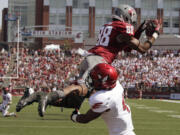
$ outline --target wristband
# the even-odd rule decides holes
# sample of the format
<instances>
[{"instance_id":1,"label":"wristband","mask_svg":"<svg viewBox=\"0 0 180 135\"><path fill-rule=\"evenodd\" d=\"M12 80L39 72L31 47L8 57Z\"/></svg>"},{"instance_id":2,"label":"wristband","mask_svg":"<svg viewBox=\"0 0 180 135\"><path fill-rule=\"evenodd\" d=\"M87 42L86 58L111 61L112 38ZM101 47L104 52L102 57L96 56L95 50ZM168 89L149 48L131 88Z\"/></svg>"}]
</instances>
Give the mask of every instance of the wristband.
<instances>
[{"instance_id":1,"label":"wristband","mask_svg":"<svg viewBox=\"0 0 180 135\"><path fill-rule=\"evenodd\" d=\"M157 32L154 32L152 35L153 38L157 39L159 35L158 34Z\"/></svg>"},{"instance_id":2,"label":"wristband","mask_svg":"<svg viewBox=\"0 0 180 135\"><path fill-rule=\"evenodd\" d=\"M77 119L78 114L73 114L72 117L73 122L77 122L76 117Z\"/></svg>"}]
</instances>

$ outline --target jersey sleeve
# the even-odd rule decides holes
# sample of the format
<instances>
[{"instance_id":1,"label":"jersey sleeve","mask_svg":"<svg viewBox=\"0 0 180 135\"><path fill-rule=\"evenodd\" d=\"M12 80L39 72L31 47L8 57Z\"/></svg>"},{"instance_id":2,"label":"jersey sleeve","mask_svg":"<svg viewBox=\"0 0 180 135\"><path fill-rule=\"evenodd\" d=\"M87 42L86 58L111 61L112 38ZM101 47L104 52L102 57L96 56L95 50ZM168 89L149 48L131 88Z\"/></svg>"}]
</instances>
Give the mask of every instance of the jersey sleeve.
<instances>
[{"instance_id":1,"label":"jersey sleeve","mask_svg":"<svg viewBox=\"0 0 180 135\"><path fill-rule=\"evenodd\" d=\"M101 113L109 109L110 109L110 102L108 101L110 101L108 97L104 96L101 94L96 94L92 96L89 98L89 103L92 111L99 113Z\"/></svg>"},{"instance_id":2,"label":"jersey sleeve","mask_svg":"<svg viewBox=\"0 0 180 135\"><path fill-rule=\"evenodd\" d=\"M9 102L13 101L12 100L12 96L13 95L9 94L7 96Z\"/></svg>"}]
</instances>

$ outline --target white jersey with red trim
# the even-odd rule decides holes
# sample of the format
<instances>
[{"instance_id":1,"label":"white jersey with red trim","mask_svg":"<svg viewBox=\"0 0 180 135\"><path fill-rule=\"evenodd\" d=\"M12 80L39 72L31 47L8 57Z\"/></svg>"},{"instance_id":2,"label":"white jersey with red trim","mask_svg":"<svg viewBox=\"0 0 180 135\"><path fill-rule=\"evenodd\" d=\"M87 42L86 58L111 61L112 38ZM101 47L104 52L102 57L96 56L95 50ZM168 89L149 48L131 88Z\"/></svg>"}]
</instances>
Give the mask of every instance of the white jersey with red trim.
<instances>
[{"instance_id":1,"label":"white jersey with red trim","mask_svg":"<svg viewBox=\"0 0 180 135\"><path fill-rule=\"evenodd\" d=\"M9 105L10 102L11 104L12 99L12 95L9 93L5 94L2 95L3 100L2 104L5 106Z\"/></svg>"},{"instance_id":2,"label":"white jersey with red trim","mask_svg":"<svg viewBox=\"0 0 180 135\"><path fill-rule=\"evenodd\" d=\"M124 90L119 81L117 81L116 86L116 87L109 91L105 90L98 91L92 95L91 95L89 99L89 103L93 112L102 113L102 115L101 115L103 119L107 125L109 130L110 135L127 135L125 134L135 135L135 133L133 131L134 127L133 126L131 115L131 112L129 107L124 101Z\"/></svg>"}]
</instances>

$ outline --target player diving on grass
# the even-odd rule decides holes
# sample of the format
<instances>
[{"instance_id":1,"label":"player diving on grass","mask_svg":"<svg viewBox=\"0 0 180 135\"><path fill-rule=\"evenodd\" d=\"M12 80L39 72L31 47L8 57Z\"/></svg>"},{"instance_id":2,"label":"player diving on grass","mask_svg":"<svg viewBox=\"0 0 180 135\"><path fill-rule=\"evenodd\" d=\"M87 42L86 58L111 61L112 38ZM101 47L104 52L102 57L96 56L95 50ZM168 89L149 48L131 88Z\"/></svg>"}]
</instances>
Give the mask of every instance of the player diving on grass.
<instances>
[{"instance_id":1,"label":"player diving on grass","mask_svg":"<svg viewBox=\"0 0 180 135\"><path fill-rule=\"evenodd\" d=\"M51 96L48 94L54 94L54 92L49 93L41 91L37 91L37 92L35 91L31 88L26 87L24 91L24 95L21 97L16 106L16 112L20 112L23 108L34 103L35 102L39 102L41 98L42 97L47 96L47 95L51 97L55 97L52 95ZM69 94L65 97L66 98L60 99L58 100L50 103L48 104L56 107L57 107L74 108L79 109L83 99L83 97L79 96L74 92L73 92ZM56 92L60 92L62 91L58 91Z\"/></svg>"},{"instance_id":2,"label":"player diving on grass","mask_svg":"<svg viewBox=\"0 0 180 135\"><path fill-rule=\"evenodd\" d=\"M79 98L81 103L79 103L78 107L79 109L84 99L89 97L91 92L92 88L87 85L85 81L91 69L96 65L100 63L106 63L111 64L114 60L120 51L129 52L132 50L135 50L142 54L151 48L153 44L159 35L160 25L157 20L152 20L144 21L138 28L134 33L134 27L137 21L137 15L135 9L128 5L119 5L114 11L112 15L112 22L103 25L100 29L96 46L88 50L88 55L84 59L79 67L80 74L79 72L79 78L77 79L77 83L53 92L46 94L40 94L42 96L38 96L39 94L40 92L35 93L34 97L38 98L39 103L38 108L39 115L42 117L44 116L45 110L48 105L53 105L64 100L69 94L73 92ZM17 110L19 110L30 103L31 101L26 102L29 98L25 100L20 101L17 105ZM147 40L142 44L139 39L143 31L146 31ZM25 101L25 103L22 102Z\"/></svg>"}]
</instances>

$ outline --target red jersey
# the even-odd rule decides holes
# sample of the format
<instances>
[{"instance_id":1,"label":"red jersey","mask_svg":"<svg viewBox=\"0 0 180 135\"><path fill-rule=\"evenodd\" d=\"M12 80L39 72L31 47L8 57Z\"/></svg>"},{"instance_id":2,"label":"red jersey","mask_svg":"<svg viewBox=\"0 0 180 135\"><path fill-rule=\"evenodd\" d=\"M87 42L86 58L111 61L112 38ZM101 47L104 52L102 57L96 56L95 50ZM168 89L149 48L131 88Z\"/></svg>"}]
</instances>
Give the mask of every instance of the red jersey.
<instances>
[{"instance_id":1,"label":"red jersey","mask_svg":"<svg viewBox=\"0 0 180 135\"><path fill-rule=\"evenodd\" d=\"M123 22L117 21L113 21L113 22L103 25L103 26L100 30L97 43L96 46L89 50L89 52L103 57L109 64L111 64L118 54L118 52L124 50L128 48L128 45L123 43L118 43L116 39L116 38L119 34L129 36L134 36L134 27L130 24Z\"/></svg>"}]
</instances>

